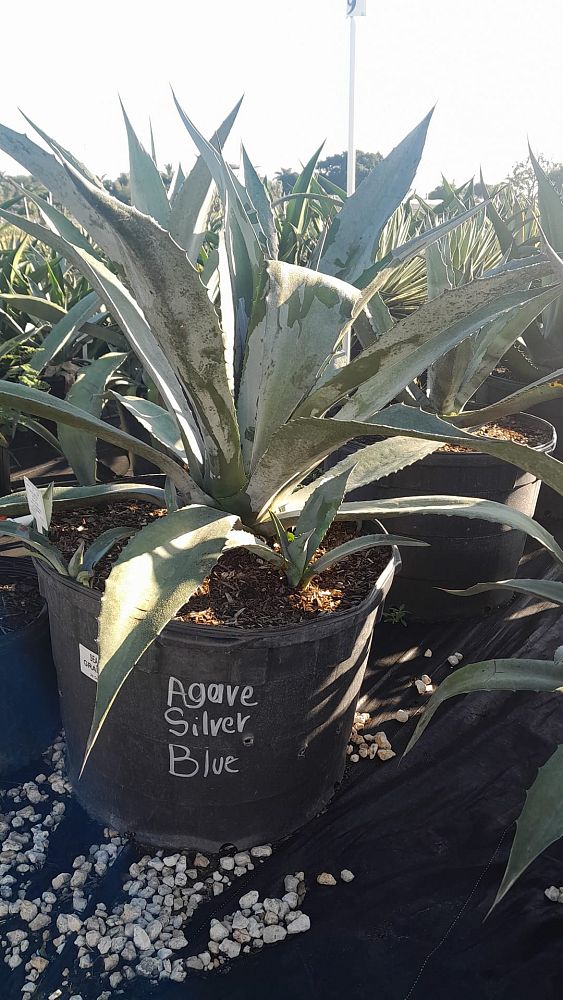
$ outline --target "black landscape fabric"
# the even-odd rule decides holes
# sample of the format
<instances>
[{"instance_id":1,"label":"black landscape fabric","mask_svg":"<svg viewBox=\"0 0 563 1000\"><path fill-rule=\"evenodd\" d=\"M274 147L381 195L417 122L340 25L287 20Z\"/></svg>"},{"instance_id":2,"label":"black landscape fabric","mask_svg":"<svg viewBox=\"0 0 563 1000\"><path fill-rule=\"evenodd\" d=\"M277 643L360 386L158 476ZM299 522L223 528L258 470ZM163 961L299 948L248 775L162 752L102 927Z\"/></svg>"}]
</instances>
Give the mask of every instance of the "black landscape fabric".
<instances>
[{"instance_id":1,"label":"black landscape fabric","mask_svg":"<svg viewBox=\"0 0 563 1000\"><path fill-rule=\"evenodd\" d=\"M555 844L529 869L490 917L484 921L501 879L526 788L563 736L563 708L558 695L479 695L453 700L441 709L415 750L405 760L399 755L413 729L413 720L402 726L391 719L399 706L418 709L423 703L412 682L425 671L438 683L450 670L446 656L460 649L465 661L515 655L551 658L563 639L560 610L521 600L486 620L446 625L378 625L359 710L370 712L389 737L398 756L387 762L364 760L349 767L345 780L327 811L274 850L273 856L210 903L202 903L185 930L191 956L206 949L210 919L234 912L242 893L255 888L261 896L281 896L284 875L304 870L308 890L302 908L311 918L311 930L229 963L216 973L189 972L184 984L132 980L118 995L128 1000L336 1000L348 996L386 1000L560 1000L563 995L563 906L545 899L544 887L563 882L563 844ZM46 890L55 874L71 870L72 859L100 840L100 827L89 820L74 802L51 840L47 864L35 874L28 900ZM42 977L34 1000L45 1000L61 986L65 968L72 969L71 982L57 997L96 1000L108 986L106 980L77 971L75 946L68 944ZM96 887L94 900L112 906L122 899L121 887L129 865L143 852L131 843ZM21 998L23 966L12 972L0 962L0 998ZM316 885L316 875L324 870L337 876L344 867L355 873L354 881L330 887ZM552 572L544 557L531 556L526 571ZM33 778L40 768L36 766L17 778ZM430 659L422 655L428 646L434 651Z\"/></svg>"}]
</instances>

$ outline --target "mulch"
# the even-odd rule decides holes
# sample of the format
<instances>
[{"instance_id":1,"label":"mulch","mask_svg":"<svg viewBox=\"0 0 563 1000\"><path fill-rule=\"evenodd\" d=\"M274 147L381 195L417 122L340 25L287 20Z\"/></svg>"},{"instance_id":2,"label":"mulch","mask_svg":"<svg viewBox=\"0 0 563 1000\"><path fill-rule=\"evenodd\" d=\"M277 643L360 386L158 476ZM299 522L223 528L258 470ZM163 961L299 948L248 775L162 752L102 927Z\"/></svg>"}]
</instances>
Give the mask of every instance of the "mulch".
<instances>
[{"instance_id":1,"label":"mulch","mask_svg":"<svg viewBox=\"0 0 563 1000\"><path fill-rule=\"evenodd\" d=\"M312 581L305 590L299 591L291 588L284 573L250 552L240 548L224 554L203 584L177 615L178 619L202 625L235 627L248 629L296 624L334 611L343 610L361 602L375 585L391 554L389 547L377 547L350 556L326 570ZM166 510L136 501L54 512L49 537L69 560L81 540L87 548L104 530L118 526L138 529L166 514ZM332 526L315 558L355 537L358 531L354 527L339 523ZM118 555L126 545L124 541L117 544L100 563L92 585L101 591Z\"/></svg>"}]
</instances>

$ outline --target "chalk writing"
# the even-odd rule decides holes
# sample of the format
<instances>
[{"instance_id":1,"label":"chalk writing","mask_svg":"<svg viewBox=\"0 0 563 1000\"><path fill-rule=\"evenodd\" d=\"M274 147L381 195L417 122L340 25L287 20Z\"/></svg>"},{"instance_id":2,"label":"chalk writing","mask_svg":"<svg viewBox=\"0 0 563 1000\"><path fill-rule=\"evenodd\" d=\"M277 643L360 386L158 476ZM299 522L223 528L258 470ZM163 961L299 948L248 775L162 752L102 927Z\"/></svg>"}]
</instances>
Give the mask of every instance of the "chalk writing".
<instances>
[{"instance_id":1,"label":"chalk writing","mask_svg":"<svg viewBox=\"0 0 563 1000\"><path fill-rule=\"evenodd\" d=\"M240 769L235 766L240 759L232 754L214 753L209 745L199 745L201 738L213 740L222 735L242 735L252 716L241 710L255 707L258 703L254 698L254 688L248 684L244 686L216 683L193 682L186 686L178 678L171 676L168 683L167 702L164 717L172 738L180 739L199 740L195 746L188 746L183 743L169 742L169 774L179 777L188 778L198 775L205 778L226 774L236 774ZM216 707L234 710L228 714L214 714ZM243 745L252 745L251 741Z\"/></svg>"}]
</instances>

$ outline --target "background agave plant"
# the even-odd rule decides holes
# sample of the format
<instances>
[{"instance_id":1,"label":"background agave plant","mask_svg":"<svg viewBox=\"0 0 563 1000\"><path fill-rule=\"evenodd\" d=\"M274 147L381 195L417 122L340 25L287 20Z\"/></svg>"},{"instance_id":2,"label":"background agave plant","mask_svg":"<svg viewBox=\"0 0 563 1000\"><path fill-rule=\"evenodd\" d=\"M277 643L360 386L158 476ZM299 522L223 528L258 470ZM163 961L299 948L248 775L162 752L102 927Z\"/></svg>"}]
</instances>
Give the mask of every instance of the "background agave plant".
<instances>
[{"instance_id":1,"label":"background agave plant","mask_svg":"<svg viewBox=\"0 0 563 1000\"><path fill-rule=\"evenodd\" d=\"M90 750L124 681L150 643L200 585L226 547L243 543L264 554L275 524L299 527L300 544L284 555L288 571L306 556L299 572L306 572L308 530L321 539L333 514L340 519L424 511L512 522L516 514L499 505L465 498L426 497L360 505L343 502L346 492L404 467L448 441L500 456L563 491L563 466L555 460L511 442L484 441L424 410L392 403L397 394L440 357L507 310L526 307L540 295L558 295L560 287L529 291L528 284L552 275L552 265L541 258L446 291L398 321L381 326L380 290L391 275L480 209L454 216L376 261L381 234L408 192L421 154L429 115L371 173L325 224L307 268L279 259L281 235L263 185L246 159L244 186L223 159L219 132L207 143L177 102L178 111L200 154L187 178L179 171L168 192L154 161L125 117L130 153L131 207L112 197L97 178L58 143L36 128L52 153L6 127L0 127L0 146L31 171L80 225L47 201L33 197L45 224L0 209L0 217L47 244L76 267L116 322L158 393L159 402L129 398L122 402L151 433L155 447L101 421L98 409L108 376L123 362L122 351L93 360L71 401L58 401L30 387L0 382L0 404L55 421L85 480L95 479L95 436L150 459L171 479L178 497L168 515L142 529L125 547L107 581L101 609L97 701L89 744ZM223 207L216 262L202 271L198 260L215 189ZM383 437L311 482L310 477L332 451L354 437ZM356 323L371 331L369 344L350 363L342 364L340 344ZM537 536L538 526L521 515L517 525ZM16 512L21 497L4 502L1 513ZM112 494L111 486L82 488L81 498L90 490Z\"/></svg>"}]
</instances>

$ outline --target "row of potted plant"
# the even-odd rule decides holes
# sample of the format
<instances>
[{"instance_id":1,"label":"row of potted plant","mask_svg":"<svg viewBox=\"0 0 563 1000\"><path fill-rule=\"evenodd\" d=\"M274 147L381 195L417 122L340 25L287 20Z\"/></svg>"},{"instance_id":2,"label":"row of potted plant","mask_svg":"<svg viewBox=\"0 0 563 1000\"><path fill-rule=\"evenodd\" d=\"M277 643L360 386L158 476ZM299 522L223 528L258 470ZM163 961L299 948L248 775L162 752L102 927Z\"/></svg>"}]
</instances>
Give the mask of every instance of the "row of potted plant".
<instances>
[{"instance_id":1,"label":"row of potted plant","mask_svg":"<svg viewBox=\"0 0 563 1000\"><path fill-rule=\"evenodd\" d=\"M517 538L511 552L514 573L526 531L558 554L556 540L518 507L457 490L379 494L377 485L445 447L465 463L475 452L525 471L536 494L540 480L563 493L563 466L549 455L553 434L533 448L512 439L473 434L474 428L563 391L556 371L510 400L475 414L463 408L510 345L561 293L559 260L546 243L546 254L504 263L487 276L457 284L449 278L448 236L483 209L478 205L444 220L374 262L382 230L408 193L424 143L429 115L328 219L304 265L287 262L268 190L245 155L243 184L232 172L217 141L207 142L177 103L181 119L200 152L194 168L167 192L153 158L143 149L128 120L132 206L116 201L86 167L38 128L51 153L10 129L0 126L0 145L53 193L53 204L35 197L42 223L1 209L0 216L74 263L120 329L128 349L92 360L64 402L22 383L0 382L0 405L54 423L81 485L32 495L35 528L5 520L3 530L33 552L47 605L69 751L69 771L78 797L94 815L149 842L216 849L229 840L242 846L286 835L325 805L344 770L344 753L375 624L399 561L397 545L406 553L425 546L422 538L386 535L378 519L440 516L511 527ZM150 435L150 443L100 419L107 381L131 353L154 388L152 398L123 398L121 402ZM148 459L166 476L166 489L96 484L96 438ZM382 307L381 290L395 272L426 253L430 295L420 307L395 321ZM201 265L202 222L215 189L223 207L217 254ZM29 497L14 495L0 503L0 514L11 519L26 514ZM61 556L54 542L70 537L74 547ZM344 345L352 333L361 345L348 357Z\"/></svg>"}]
</instances>

